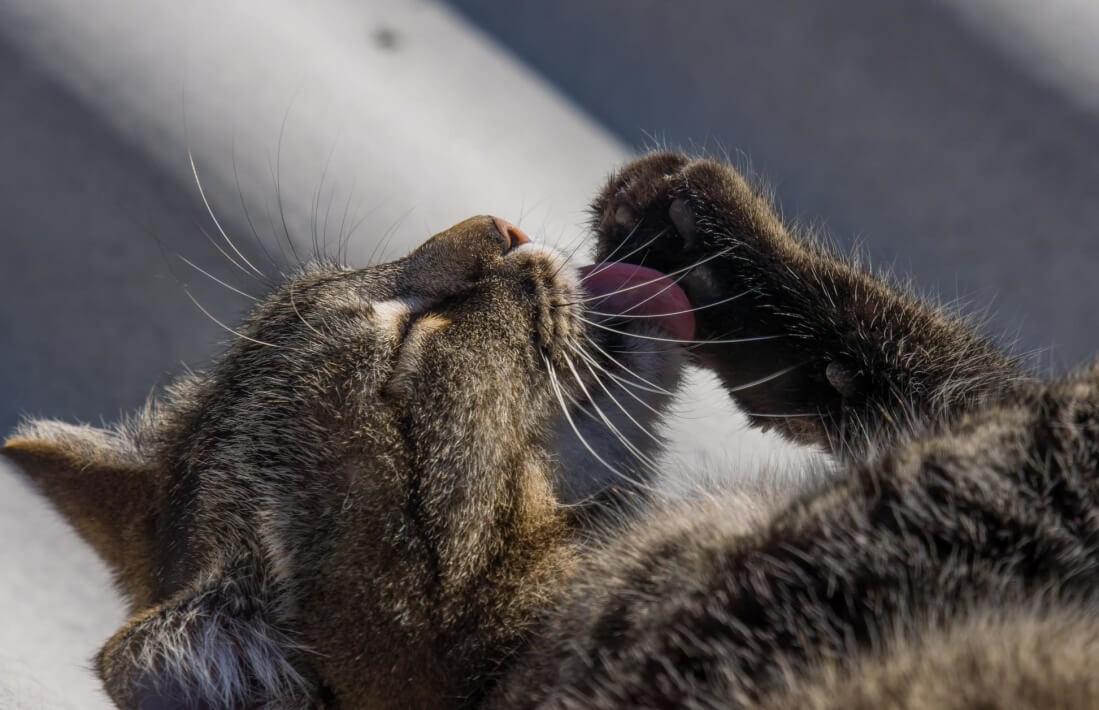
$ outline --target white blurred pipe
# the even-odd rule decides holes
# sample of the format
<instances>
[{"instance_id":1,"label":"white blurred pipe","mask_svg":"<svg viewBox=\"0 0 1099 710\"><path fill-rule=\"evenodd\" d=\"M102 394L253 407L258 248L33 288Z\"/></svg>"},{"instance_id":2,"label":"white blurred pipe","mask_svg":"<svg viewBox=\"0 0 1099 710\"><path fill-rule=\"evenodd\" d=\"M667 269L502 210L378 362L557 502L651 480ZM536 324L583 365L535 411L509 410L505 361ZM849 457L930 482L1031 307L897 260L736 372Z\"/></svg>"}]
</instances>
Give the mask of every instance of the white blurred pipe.
<instances>
[{"instance_id":1,"label":"white blurred pipe","mask_svg":"<svg viewBox=\"0 0 1099 710\"><path fill-rule=\"evenodd\" d=\"M372 237L397 224L393 248L408 246L472 213L494 212L554 239L579 235L586 201L607 171L627 155L622 146L550 88L438 3L404 0L294 2L280 0L9 0L0 12L0 30L172 173L189 180L186 148L192 150L216 208L232 211L237 202L231 158L235 158L245 199L258 212L274 207L273 166L278 163L279 187L292 230L301 245L311 245L313 198L325 174L321 217L330 197L339 216L349 196L368 215L357 243L364 256L373 251Z\"/></svg>"}]
</instances>

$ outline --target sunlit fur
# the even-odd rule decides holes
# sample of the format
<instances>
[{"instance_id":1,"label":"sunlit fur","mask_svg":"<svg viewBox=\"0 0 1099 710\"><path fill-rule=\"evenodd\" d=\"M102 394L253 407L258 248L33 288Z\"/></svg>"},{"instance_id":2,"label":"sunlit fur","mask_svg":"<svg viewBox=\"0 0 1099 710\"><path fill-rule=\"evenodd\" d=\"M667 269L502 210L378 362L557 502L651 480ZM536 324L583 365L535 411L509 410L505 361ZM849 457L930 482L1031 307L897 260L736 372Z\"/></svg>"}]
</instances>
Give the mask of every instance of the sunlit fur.
<instances>
[{"instance_id":1,"label":"sunlit fur","mask_svg":"<svg viewBox=\"0 0 1099 710\"><path fill-rule=\"evenodd\" d=\"M1043 383L966 323L785 226L763 193L725 164L656 152L619 170L593 202L597 256L655 267L679 282L694 306L698 333L690 340L671 339L651 317L601 312L573 266L558 251L531 243L509 250L491 218L472 218L432 238L403 260L359 270L318 262L258 302L224 355L205 373L185 376L135 416L110 431L38 420L24 423L3 448L113 569L134 616L103 646L95 665L111 698L122 707L844 708L1099 707L1099 630L1095 612L1099 439L1099 367ZM759 472L741 486L661 493L661 425L687 362L711 368L752 422L827 453L832 466L807 471L797 485L771 485Z\"/></svg>"}]
</instances>

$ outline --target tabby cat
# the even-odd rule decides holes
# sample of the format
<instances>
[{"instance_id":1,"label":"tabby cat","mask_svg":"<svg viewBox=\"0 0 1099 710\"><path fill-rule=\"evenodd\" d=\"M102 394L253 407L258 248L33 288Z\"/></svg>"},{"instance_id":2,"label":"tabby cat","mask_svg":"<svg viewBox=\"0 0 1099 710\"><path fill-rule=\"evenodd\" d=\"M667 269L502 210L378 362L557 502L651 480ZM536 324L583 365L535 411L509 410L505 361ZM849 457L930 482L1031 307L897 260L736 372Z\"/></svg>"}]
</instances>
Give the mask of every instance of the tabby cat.
<instances>
[{"instance_id":1,"label":"tabby cat","mask_svg":"<svg viewBox=\"0 0 1099 710\"><path fill-rule=\"evenodd\" d=\"M131 419L109 430L29 420L3 447L112 568L134 614L102 648L94 664L112 700L122 708L1050 708L1099 708L1099 475L1099 366L1044 383L966 324L785 226L763 193L726 164L655 152L619 170L592 205L597 264L580 268L498 218L474 217L430 239L403 260L358 270L320 262L296 275L257 306L225 353L205 374L184 376ZM673 501L654 492L660 425L686 363L710 368L753 423L828 453L834 465L793 488L764 491L733 486Z\"/></svg>"}]
</instances>

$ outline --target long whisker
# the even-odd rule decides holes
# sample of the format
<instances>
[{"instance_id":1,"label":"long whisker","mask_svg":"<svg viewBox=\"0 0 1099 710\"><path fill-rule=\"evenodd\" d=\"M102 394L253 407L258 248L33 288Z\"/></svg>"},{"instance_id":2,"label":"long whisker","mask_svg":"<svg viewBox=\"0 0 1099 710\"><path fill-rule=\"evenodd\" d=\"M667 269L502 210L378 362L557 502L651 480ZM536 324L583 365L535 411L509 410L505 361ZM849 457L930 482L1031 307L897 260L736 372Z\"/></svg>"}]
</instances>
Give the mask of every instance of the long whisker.
<instances>
[{"instance_id":1,"label":"long whisker","mask_svg":"<svg viewBox=\"0 0 1099 710\"><path fill-rule=\"evenodd\" d=\"M640 220L631 230L627 236L603 259L589 272L588 277L593 276L613 264L622 263L630 257L647 248L660 238L667 234L668 228L661 229L645 242L616 260L612 260L615 253L624 245L631 240L634 234L641 226Z\"/></svg>"},{"instance_id":2,"label":"long whisker","mask_svg":"<svg viewBox=\"0 0 1099 710\"><path fill-rule=\"evenodd\" d=\"M632 305L623 311L622 315L625 315L639 308L674 287L678 287L681 282L689 275L690 271L680 269L670 275L679 275L672 279L660 289Z\"/></svg>"},{"instance_id":3,"label":"long whisker","mask_svg":"<svg viewBox=\"0 0 1099 710\"><path fill-rule=\"evenodd\" d=\"M562 269L572 261L576 254L587 242L582 236L575 240L575 245L565 250L559 250L564 258L562 259L560 264L555 271L551 274L550 279L555 279Z\"/></svg>"},{"instance_id":4,"label":"long whisker","mask_svg":"<svg viewBox=\"0 0 1099 710\"><path fill-rule=\"evenodd\" d=\"M188 150L188 157L193 177L201 199L211 220L225 241L237 256L261 278L267 277L251 263L235 245L231 240L217 218L208 200L199 176L193 156L189 148Z\"/></svg>"},{"instance_id":5,"label":"long whisker","mask_svg":"<svg viewBox=\"0 0 1099 710\"><path fill-rule=\"evenodd\" d=\"M211 274L207 271L198 266L182 255L178 254L176 256L182 261L200 273L206 276L215 282L232 291L253 301L259 300L257 298L233 286Z\"/></svg>"},{"instance_id":6,"label":"long whisker","mask_svg":"<svg viewBox=\"0 0 1099 710\"><path fill-rule=\"evenodd\" d=\"M633 384L629 385L645 391L674 397L673 393L633 371L609 352L596 343L592 338L585 336L588 343L624 371L628 373L642 383L648 387Z\"/></svg>"},{"instance_id":7,"label":"long whisker","mask_svg":"<svg viewBox=\"0 0 1099 710\"><path fill-rule=\"evenodd\" d=\"M398 230L414 211L415 207L410 207L395 220L390 225L383 233L380 238L375 240L375 244L366 262L367 265L371 265L385 261L391 243ZM351 231L357 229L362 220L353 225Z\"/></svg>"},{"instance_id":8,"label":"long whisker","mask_svg":"<svg viewBox=\"0 0 1099 710\"><path fill-rule=\"evenodd\" d=\"M817 417L821 416L817 413L796 413L782 414L760 413L744 411L744 414L748 416L764 418L794 418Z\"/></svg>"},{"instance_id":9,"label":"long whisker","mask_svg":"<svg viewBox=\"0 0 1099 710\"><path fill-rule=\"evenodd\" d=\"M597 328L618 334L630 337L661 342L701 345L716 344L732 344L779 339L787 336L782 334L774 335L727 339L711 339L703 340L671 338L645 335L620 330L577 316L579 320Z\"/></svg>"},{"instance_id":10,"label":"long whisker","mask_svg":"<svg viewBox=\"0 0 1099 710\"><path fill-rule=\"evenodd\" d=\"M730 393L740 392L776 379L808 363L808 360L782 369L768 375L738 386L724 390Z\"/></svg>"},{"instance_id":11,"label":"long whisker","mask_svg":"<svg viewBox=\"0 0 1099 710\"><path fill-rule=\"evenodd\" d=\"M569 414L560 386L556 379L556 371L552 364L542 355L550 377L551 386L553 390L559 406L563 414L575 433L583 444L587 444L579 433ZM567 503L559 501L558 505L564 508L583 508L598 496L598 491L589 494L578 500L571 503Z\"/></svg>"},{"instance_id":12,"label":"long whisker","mask_svg":"<svg viewBox=\"0 0 1099 710\"><path fill-rule=\"evenodd\" d=\"M604 299L611 296L648 286L660 282L666 278L684 274L710 261L723 256L732 251L732 247L728 247L708 256L694 263L639 283L630 285L617 290L602 294L595 295L579 300L578 303L582 303Z\"/></svg>"},{"instance_id":13,"label":"long whisker","mask_svg":"<svg viewBox=\"0 0 1099 710\"><path fill-rule=\"evenodd\" d=\"M632 389L644 389L617 376L598 363L592 360L589 356L584 359L594 367L600 371L607 377L611 379L624 392L642 406L658 417L664 416L662 412L655 408L638 395L633 392Z\"/></svg>"},{"instance_id":14,"label":"long whisker","mask_svg":"<svg viewBox=\"0 0 1099 710\"><path fill-rule=\"evenodd\" d=\"M611 253L597 264L589 276L595 273L613 263L619 263L609 261L612 255L620 248L629 241L640 226L640 221L614 249ZM571 262L576 253L587 241L580 237L576 246L569 250L558 269L550 277L555 279L557 275L564 266ZM664 234L666 230L662 230L646 242L623 257L626 258L649 246Z\"/></svg>"},{"instance_id":15,"label":"long whisker","mask_svg":"<svg viewBox=\"0 0 1099 710\"><path fill-rule=\"evenodd\" d=\"M629 311L645 302L643 301L628 309L622 313L606 313L598 311L588 310L587 314L613 318L617 317L640 318L661 318L671 316L693 313L728 303L738 299L752 292L751 290L747 290L735 295L707 304L700 306L673 312L653 314L629 314Z\"/></svg>"},{"instance_id":16,"label":"long whisker","mask_svg":"<svg viewBox=\"0 0 1099 710\"><path fill-rule=\"evenodd\" d=\"M334 139L325 161L320 180L312 201L312 232L314 248L314 258L321 256L327 259L332 259L327 252L327 231L328 217L331 208L333 193L329 192L329 199L325 214L323 226L318 235L318 224L320 216L320 205L325 184L331 166L331 162L339 141L339 134Z\"/></svg>"},{"instance_id":17,"label":"long whisker","mask_svg":"<svg viewBox=\"0 0 1099 710\"><path fill-rule=\"evenodd\" d=\"M262 284L266 282L255 274L247 269L222 248L209 232L201 225L196 223L195 226L213 247L228 261L245 275L254 280Z\"/></svg>"},{"instance_id":18,"label":"long whisker","mask_svg":"<svg viewBox=\"0 0 1099 710\"><path fill-rule=\"evenodd\" d=\"M599 463L616 476L628 482L632 485L644 485L621 472L602 458L587 441L583 436L569 412L569 408L564 399L563 390L557 377L555 369L546 356L543 353L542 358L546 364L552 387L561 407L562 412L574 433L582 445Z\"/></svg>"},{"instance_id":19,"label":"long whisker","mask_svg":"<svg viewBox=\"0 0 1099 710\"><path fill-rule=\"evenodd\" d=\"M633 424L658 445L663 445L664 442L647 428L639 422L632 415L609 390L596 371L593 367L593 361L588 355L578 348L573 347L573 351L584 361L585 365L596 381L611 400ZM594 363L596 367L605 374L613 378L612 374L597 363ZM622 388L625 392L635 397L637 397L623 387ZM650 407L652 411L656 412L656 410Z\"/></svg>"},{"instance_id":20,"label":"long whisker","mask_svg":"<svg viewBox=\"0 0 1099 710\"><path fill-rule=\"evenodd\" d=\"M352 200L357 184L356 180L353 178L350 187L337 234L338 236L338 244L337 251L339 260L342 265L346 266L348 261L348 251L351 234L345 231L346 226Z\"/></svg>"},{"instance_id":21,"label":"long whisker","mask_svg":"<svg viewBox=\"0 0 1099 710\"><path fill-rule=\"evenodd\" d=\"M274 166L269 165L275 185L276 201L283 233L293 256L299 267L304 265L296 250L293 240L289 232L282 196L281 185L281 160L285 131L297 92L291 100L281 122Z\"/></svg>"},{"instance_id":22,"label":"long whisker","mask_svg":"<svg viewBox=\"0 0 1099 710\"><path fill-rule=\"evenodd\" d=\"M654 494L660 494L659 490L647 484L642 480L622 471L622 470L611 467L609 468L616 477L624 481L634 489L641 490ZM570 394L566 392L565 395L574 407L579 407L581 406L577 399ZM578 431L577 433L586 449L598 458L588 443ZM653 468L640 461L640 465L655 476L658 475ZM589 417L596 419L597 417L585 411ZM601 460L602 463L607 464ZM632 454L632 452L626 452Z\"/></svg>"},{"instance_id":23,"label":"long whisker","mask_svg":"<svg viewBox=\"0 0 1099 710\"><path fill-rule=\"evenodd\" d=\"M280 265L273 257L258 232L243 194L236 157L236 134L235 130L232 137L231 152L231 160L234 179L240 205L247 224L250 229L255 242L259 247L270 264L279 271Z\"/></svg>"},{"instance_id":24,"label":"long whisker","mask_svg":"<svg viewBox=\"0 0 1099 710\"><path fill-rule=\"evenodd\" d=\"M657 474L656 464L650 457L635 446L610 420L598 405L587 388L576 369L574 364L568 356L564 355L565 361L588 401L603 423L623 445L650 473Z\"/></svg>"},{"instance_id":25,"label":"long whisker","mask_svg":"<svg viewBox=\"0 0 1099 710\"><path fill-rule=\"evenodd\" d=\"M184 287L184 292L188 297L199 309L206 316L217 325L228 332L238 337L260 345L280 349L283 347L278 345L256 339L243 334L231 328L223 323L215 317L193 296L188 288Z\"/></svg>"},{"instance_id":26,"label":"long whisker","mask_svg":"<svg viewBox=\"0 0 1099 710\"><path fill-rule=\"evenodd\" d=\"M289 299L292 308L299 319L307 328L315 333L319 338L324 339L325 335L307 321L302 315L296 305L294 295L295 281L291 280L288 287Z\"/></svg>"}]
</instances>

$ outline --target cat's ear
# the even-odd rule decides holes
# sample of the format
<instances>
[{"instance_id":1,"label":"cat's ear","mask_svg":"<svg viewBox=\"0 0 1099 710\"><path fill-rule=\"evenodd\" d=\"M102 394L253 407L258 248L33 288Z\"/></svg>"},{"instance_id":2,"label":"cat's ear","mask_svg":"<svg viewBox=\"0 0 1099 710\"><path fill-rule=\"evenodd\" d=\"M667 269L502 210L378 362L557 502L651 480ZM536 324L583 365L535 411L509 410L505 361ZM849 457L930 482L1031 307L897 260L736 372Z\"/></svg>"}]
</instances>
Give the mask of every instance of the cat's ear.
<instances>
[{"instance_id":1,"label":"cat's ear","mask_svg":"<svg viewBox=\"0 0 1099 710\"><path fill-rule=\"evenodd\" d=\"M153 514L161 495L161 481L153 467L143 461L132 441L123 432L42 420L24 422L3 445L0 452L19 466L41 492L114 571L122 589L137 606L146 602L151 588Z\"/></svg>"}]
</instances>

